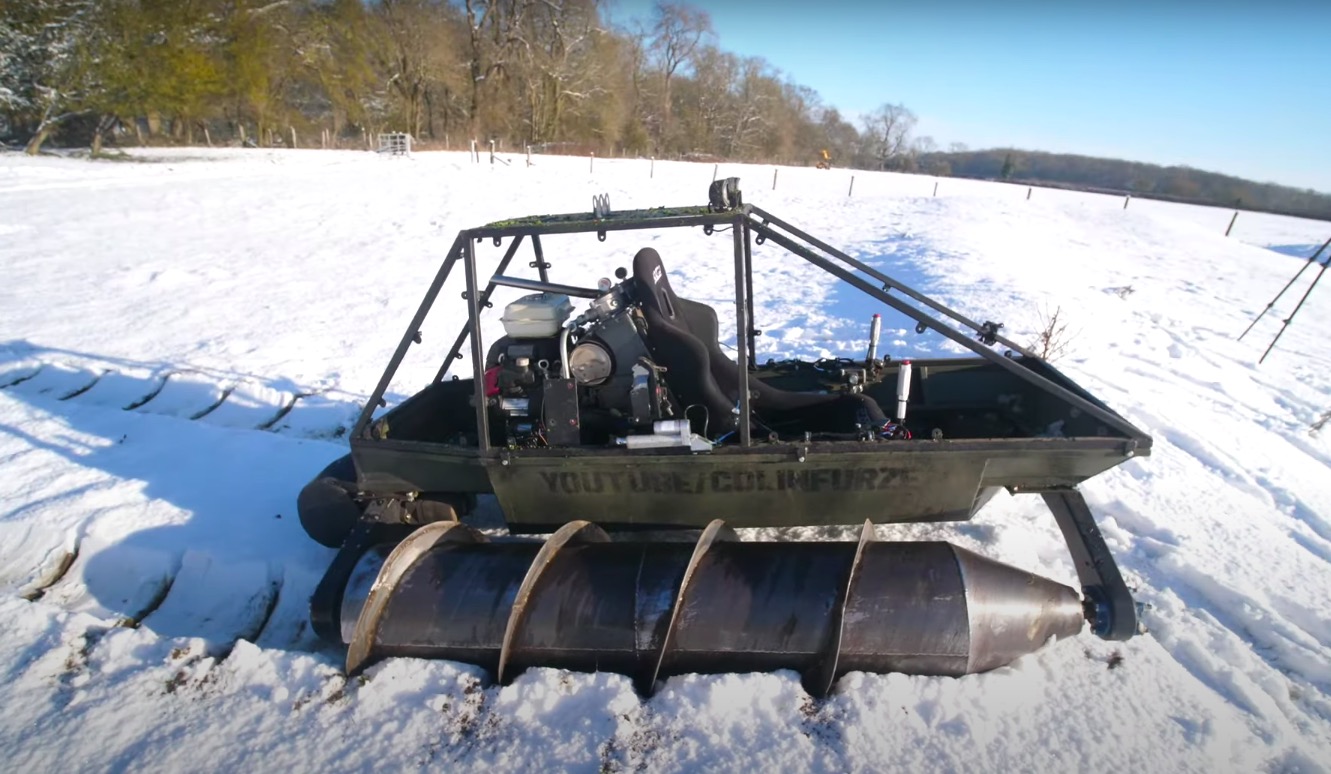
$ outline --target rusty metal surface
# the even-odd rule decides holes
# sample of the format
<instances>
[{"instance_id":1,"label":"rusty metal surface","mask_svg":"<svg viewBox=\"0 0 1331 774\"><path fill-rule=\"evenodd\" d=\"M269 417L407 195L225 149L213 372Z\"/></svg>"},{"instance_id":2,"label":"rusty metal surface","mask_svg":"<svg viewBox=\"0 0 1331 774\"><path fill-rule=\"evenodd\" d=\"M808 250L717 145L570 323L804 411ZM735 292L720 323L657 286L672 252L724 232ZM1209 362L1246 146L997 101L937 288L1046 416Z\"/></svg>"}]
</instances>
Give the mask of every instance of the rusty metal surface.
<instances>
[{"instance_id":1,"label":"rusty metal surface","mask_svg":"<svg viewBox=\"0 0 1331 774\"><path fill-rule=\"evenodd\" d=\"M372 657L383 615L397 590L398 583L425 554L437 546L451 542L472 543L483 542L485 538L471 528L458 522L437 522L417 530L399 544L387 555L362 603L349 639L346 666L347 675L354 674L366 665ZM356 595L343 593L343 615L355 607ZM358 578L354 574L347 590L357 587Z\"/></svg>"},{"instance_id":2,"label":"rusty metal surface","mask_svg":"<svg viewBox=\"0 0 1331 774\"><path fill-rule=\"evenodd\" d=\"M860 575L866 545L877 538L871 521L865 520L853 559L846 573L846 578L839 597L834 602L832 612L833 619L828 630L829 640L818 659L802 676L802 682L805 689L811 696L822 697L828 694L835 683L844 632L846 607L853 594Z\"/></svg>"},{"instance_id":3,"label":"rusty metal surface","mask_svg":"<svg viewBox=\"0 0 1331 774\"><path fill-rule=\"evenodd\" d=\"M496 681L505 685L506 669L515 638L522 624L529 600L542 578L543 573L555 562L559 552L566 544L580 542L606 542L609 538L601 528L589 522L580 520L568 522L542 544L524 576L511 607L505 627L496 669Z\"/></svg>"},{"instance_id":4,"label":"rusty metal surface","mask_svg":"<svg viewBox=\"0 0 1331 774\"><path fill-rule=\"evenodd\" d=\"M995 668L1042 647L1050 637L1069 638L1082 629L1080 600L1072 589L942 543L872 542L862 533L860 542L777 543L716 540L725 533L718 524L696 544L677 542L577 542L587 524L566 530L557 548L545 550L535 541L476 544L437 542L409 565L392 587L380 616L372 654L447 658L479 664L506 681L522 668L538 665L589 671L617 671L634 678L639 689L650 693L656 682L640 678L651 673L662 679L675 674L794 669L820 692L848 671L895 671L918 674L959 675Z\"/></svg>"},{"instance_id":5,"label":"rusty metal surface","mask_svg":"<svg viewBox=\"0 0 1331 774\"><path fill-rule=\"evenodd\" d=\"M671 656L672 636L678 626L681 613L686 603L688 594L696 571L715 541L737 541L738 537L721 519L711 521L703 531L696 544L681 578L664 632L660 637L661 643L651 671L639 681L639 689L644 692L650 692Z\"/></svg>"}]
</instances>

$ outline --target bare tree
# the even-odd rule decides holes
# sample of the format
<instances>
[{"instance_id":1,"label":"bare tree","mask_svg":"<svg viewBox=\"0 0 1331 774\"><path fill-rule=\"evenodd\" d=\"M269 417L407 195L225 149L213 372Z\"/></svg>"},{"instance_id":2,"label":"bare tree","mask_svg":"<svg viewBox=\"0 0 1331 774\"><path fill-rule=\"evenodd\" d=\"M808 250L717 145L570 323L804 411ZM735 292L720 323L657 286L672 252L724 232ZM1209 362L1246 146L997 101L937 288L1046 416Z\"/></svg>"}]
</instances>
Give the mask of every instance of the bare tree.
<instances>
[{"instance_id":1,"label":"bare tree","mask_svg":"<svg viewBox=\"0 0 1331 774\"><path fill-rule=\"evenodd\" d=\"M661 102L661 120L657 140L658 145L664 144L669 139L672 110L672 84L677 74L685 64L691 61L704 37L712 32L710 16L704 11L682 3L657 1L653 10L653 25L651 49L663 79Z\"/></svg>"},{"instance_id":2,"label":"bare tree","mask_svg":"<svg viewBox=\"0 0 1331 774\"><path fill-rule=\"evenodd\" d=\"M440 0L380 0L374 9L382 23L384 34L381 44L372 48L372 56L389 89L400 100L406 130L416 138L425 135L427 119L432 118L427 109L432 98L432 88L446 79L454 64L456 46L451 45L450 34L453 28L453 8Z\"/></svg>"},{"instance_id":3,"label":"bare tree","mask_svg":"<svg viewBox=\"0 0 1331 774\"><path fill-rule=\"evenodd\" d=\"M776 104L780 98L780 84L770 71L770 67L762 58L750 57L742 60L739 82L734 90L734 94L728 156L740 158L755 158L761 155L765 145L769 144L780 123L775 113Z\"/></svg>"},{"instance_id":4,"label":"bare tree","mask_svg":"<svg viewBox=\"0 0 1331 774\"><path fill-rule=\"evenodd\" d=\"M464 4L468 36L469 62L468 68L469 84L468 117L470 133L474 139L480 131L480 118L482 110L482 96L483 82L494 70L503 65L490 62L492 51L485 36L485 30L490 24L491 16L495 11L496 3L491 0L464 0Z\"/></svg>"},{"instance_id":5,"label":"bare tree","mask_svg":"<svg viewBox=\"0 0 1331 774\"><path fill-rule=\"evenodd\" d=\"M882 170L894 168L909 154L911 133L917 121L915 114L903 105L887 103L881 106L863 119L864 139L868 146L868 152Z\"/></svg>"},{"instance_id":6,"label":"bare tree","mask_svg":"<svg viewBox=\"0 0 1331 774\"><path fill-rule=\"evenodd\" d=\"M648 57L648 33L640 23L636 23L627 31L622 34L621 58L626 69L630 87L627 97L627 116L620 131L626 148L644 154L649 148L650 140L647 127L658 123L658 118L655 114L655 102L650 96L647 71Z\"/></svg>"},{"instance_id":7,"label":"bare tree","mask_svg":"<svg viewBox=\"0 0 1331 774\"><path fill-rule=\"evenodd\" d=\"M521 43L519 50L525 67L526 93L525 119L528 138L532 143L558 139L562 128L577 118L585 118L584 109L603 93L607 75L604 71L604 60L597 55L596 40L600 33L598 12L594 0L549 0L532 9L521 28L514 32Z\"/></svg>"},{"instance_id":8,"label":"bare tree","mask_svg":"<svg viewBox=\"0 0 1331 774\"><path fill-rule=\"evenodd\" d=\"M821 147L829 150L832 164L846 165L852 163L856 149L860 140L858 133L853 124L843 118L836 108L830 107L823 111L818 120L818 131L821 137Z\"/></svg>"},{"instance_id":9,"label":"bare tree","mask_svg":"<svg viewBox=\"0 0 1331 774\"><path fill-rule=\"evenodd\" d=\"M725 51L714 44L709 16L684 0L660 0L627 30L609 29L601 17L603 0L0 0L0 119L7 132L36 149L50 135L60 142L116 142L122 126L146 140L192 142L192 128L212 129L208 142L230 130L238 140L277 143L281 135L331 130L337 135L402 128L419 137L482 137L510 143L546 143L571 149L670 155L687 152L752 161L813 161L825 155L843 165L885 166L901 153L909 164L911 115L897 104L873 122L881 136L865 144L851 122L765 61Z\"/></svg>"}]
</instances>

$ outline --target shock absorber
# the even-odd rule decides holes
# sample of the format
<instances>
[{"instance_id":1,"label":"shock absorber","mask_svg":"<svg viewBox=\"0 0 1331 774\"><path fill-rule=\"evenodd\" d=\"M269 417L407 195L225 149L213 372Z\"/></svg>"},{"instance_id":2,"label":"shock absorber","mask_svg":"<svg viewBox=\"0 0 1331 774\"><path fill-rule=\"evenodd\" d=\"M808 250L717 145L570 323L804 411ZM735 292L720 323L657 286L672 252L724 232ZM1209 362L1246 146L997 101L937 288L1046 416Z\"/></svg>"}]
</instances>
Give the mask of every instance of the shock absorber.
<instances>
[{"instance_id":1,"label":"shock absorber","mask_svg":"<svg viewBox=\"0 0 1331 774\"><path fill-rule=\"evenodd\" d=\"M873 369L880 338L881 326L881 319L880 314L875 313L872 318L871 322L869 343L865 363L865 369Z\"/></svg>"},{"instance_id":2,"label":"shock absorber","mask_svg":"<svg viewBox=\"0 0 1331 774\"><path fill-rule=\"evenodd\" d=\"M906 418L907 406L909 398L912 370L912 364L910 360L901 360L899 364L899 368L897 380L897 402L895 419L897 423L902 423Z\"/></svg>"}]
</instances>

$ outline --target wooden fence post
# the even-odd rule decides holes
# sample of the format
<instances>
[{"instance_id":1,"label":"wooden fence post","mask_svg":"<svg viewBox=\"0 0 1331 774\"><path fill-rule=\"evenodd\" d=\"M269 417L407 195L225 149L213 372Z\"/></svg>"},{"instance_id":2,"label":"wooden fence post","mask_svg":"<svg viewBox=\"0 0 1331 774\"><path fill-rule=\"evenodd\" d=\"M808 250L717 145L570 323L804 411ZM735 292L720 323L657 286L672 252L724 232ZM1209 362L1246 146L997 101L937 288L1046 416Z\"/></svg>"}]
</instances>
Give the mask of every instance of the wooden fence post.
<instances>
[{"instance_id":1,"label":"wooden fence post","mask_svg":"<svg viewBox=\"0 0 1331 774\"><path fill-rule=\"evenodd\" d=\"M206 141L209 148L213 147L209 131L206 125L203 128Z\"/></svg>"},{"instance_id":2,"label":"wooden fence post","mask_svg":"<svg viewBox=\"0 0 1331 774\"><path fill-rule=\"evenodd\" d=\"M649 179L654 179L654 156L650 157L649 175Z\"/></svg>"},{"instance_id":3,"label":"wooden fence post","mask_svg":"<svg viewBox=\"0 0 1331 774\"><path fill-rule=\"evenodd\" d=\"M1031 197L1032 189L1031 187L1028 187L1028 190L1026 200L1028 200L1029 201Z\"/></svg>"},{"instance_id":4,"label":"wooden fence post","mask_svg":"<svg viewBox=\"0 0 1331 774\"><path fill-rule=\"evenodd\" d=\"M593 172L594 166L595 153L593 151L589 153L589 174Z\"/></svg>"},{"instance_id":5,"label":"wooden fence post","mask_svg":"<svg viewBox=\"0 0 1331 774\"><path fill-rule=\"evenodd\" d=\"M776 190L778 171L779 173L779 168L774 168L773 181L772 186L772 190Z\"/></svg>"},{"instance_id":6,"label":"wooden fence post","mask_svg":"<svg viewBox=\"0 0 1331 774\"><path fill-rule=\"evenodd\" d=\"M855 178L853 174L850 181L848 193L849 198L853 193L853 189Z\"/></svg>"},{"instance_id":7,"label":"wooden fence post","mask_svg":"<svg viewBox=\"0 0 1331 774\"><path fill-rule=\"evenodd\" d=\"M1125 196L1123 207L1125 211L1128 207L1131 199L1131 195L1129 194Z\"/></svg>"},{"instance_id":8,"label":"wooden fence post","mask_svg":"<svg viewBox=\"0 0 1331 774\"><path fill-rule=\"evenodd\" d=\"M291 147L294 149L298 148L297 136L296 131L293 127L289 127L291 138Z\"/></svg>"},{"instance_id":9,"label":"wooden fence post","mask_svg":"<svg viewBox=\"0 0 1331 774\"><path fill-rule=\"evenodd\" d=\"M932 196L936 197L939 183L935 180Z\"/></svg>"},{"instance_id":10,"label":"wooden fence post","mask_svg":"<svg viewBox=\"0 0 1331 774\"><path fill-rule=\"evenodd\" d=\"M1237 218L1239 213L1240 212L1236 210L1233 215L1229 224L1225 232L1225 236L1228 237L1230 234Z\"/></svg>"},{"instance_id":11,"label":"wooden fence post","mask_svg":"<svg viewBox=\"0 0 1331 774\"><path fill-rule=\"evenodd\" d=\"M714 166L713 179L712 177L713 183L717 178L717 176L719 168L719 164L714 164Z\"/></svg>"},{"instance_id":12,"label":"wooden fence post","mask_svg":"<svg viewBox=\"0 0 1331 774\"><path fill-rule=\"evenodd\" d=\"M489 161L492 166L495 162L496 141L494 139L490 139L490 144Z\"/></svg>"}]
</instances>

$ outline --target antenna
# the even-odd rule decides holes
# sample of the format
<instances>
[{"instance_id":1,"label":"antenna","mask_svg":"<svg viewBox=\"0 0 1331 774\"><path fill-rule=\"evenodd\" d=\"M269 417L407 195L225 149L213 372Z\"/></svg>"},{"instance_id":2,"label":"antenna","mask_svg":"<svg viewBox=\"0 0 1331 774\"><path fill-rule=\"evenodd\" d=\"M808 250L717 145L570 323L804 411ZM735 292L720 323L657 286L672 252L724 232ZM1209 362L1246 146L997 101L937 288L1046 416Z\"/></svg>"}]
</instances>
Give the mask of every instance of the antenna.
<instances>
[{"instance_id":1,"label":"antenna","mask_svg":"<svg viewBox=\"0 0 1331 774\"><path fill-rule=\"evenodd\" d=\"M1298 279L1307 268L1315 263L1319 255L1331 245L1331 237L1318 250L1311 255L1295 275L1269 303L1258 316L1238 338L1240 342L1263 316L1277 303L1280 298ZM1325 270L1325 264L1322 269Z\"/></svg>"},{"instance_id":2,"label":"antenna","mask_svg":"<svg viewBox=\"0 0 1331 774\"><path fill-rule=\"evenodd\" d=\"M1304 303L1323 275L1331 264L1331 256L1328 256L1322 263L1319 271L1313 281L1304 294L1288 318L1283 321L1283 325L1259 360L1259 364L1261 364L1274 347Z\"/></svg>"}]
</instances>

